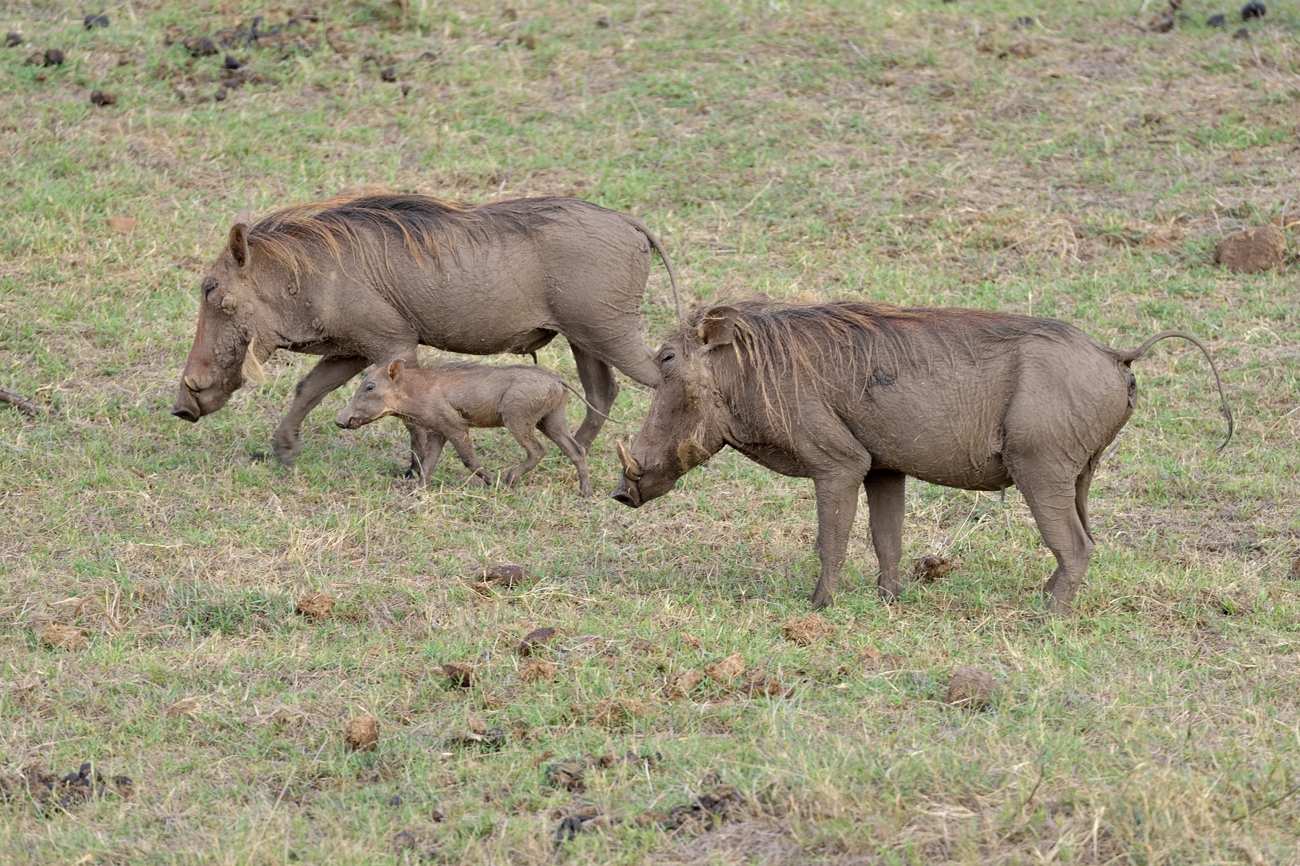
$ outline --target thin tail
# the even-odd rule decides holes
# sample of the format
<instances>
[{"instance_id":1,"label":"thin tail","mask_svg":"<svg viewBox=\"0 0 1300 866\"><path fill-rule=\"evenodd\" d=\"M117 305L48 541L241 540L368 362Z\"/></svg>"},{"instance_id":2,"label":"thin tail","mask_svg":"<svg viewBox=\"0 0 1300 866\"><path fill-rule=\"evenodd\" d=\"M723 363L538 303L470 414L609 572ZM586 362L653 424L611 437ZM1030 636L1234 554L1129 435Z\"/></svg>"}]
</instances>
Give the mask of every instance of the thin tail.
<instances>
[{"instance_id":1,"label":"thin tail","mask_svg":"<svg viewBox=\"0 0 1300 866\"><path fill-rule=\"evenodd\" d=\"M1114 350L1120 361L1129 364L1141 358L1152 345L1167 338L1181 338L1191 343L1201 350L1210 365L1221 399L1222 411L1228 425L1227 437L1217 450L1221 452L1231 440L1235 429L1234 418L1225 395L1218 370L1212 357L1206 346L1196 337L1186 332L1171 330L1161 332L1149 338L1136 348L1128 351Z\"/></svg>"},{"instance_id":2,"label":"thin tail","mask_svg":"<svg viewBox=\"0 0 1300 866\"><path fill-rule=\"evenodd\" d=\"M607 420L617 424L625 423L620 420L607 415L602 412L588 401L583 394L561 379L560 382L565 388L574 394L589 408L594 412Z\"/></svg>"},{"instance_id":3,"label":"thin tail","mask_svg":"<svg viewBox=\"0 0 1300 866\"><path fill-rule=\"evenodd\" d=\"M622 214L633 226L643 233L653 248L659 255L668 273L673 294L676 312L679 325L683 323L679 292L676 281L674 269L660 241L644 222L637 218L628 214Z\"/></svg>"}]
</instances>

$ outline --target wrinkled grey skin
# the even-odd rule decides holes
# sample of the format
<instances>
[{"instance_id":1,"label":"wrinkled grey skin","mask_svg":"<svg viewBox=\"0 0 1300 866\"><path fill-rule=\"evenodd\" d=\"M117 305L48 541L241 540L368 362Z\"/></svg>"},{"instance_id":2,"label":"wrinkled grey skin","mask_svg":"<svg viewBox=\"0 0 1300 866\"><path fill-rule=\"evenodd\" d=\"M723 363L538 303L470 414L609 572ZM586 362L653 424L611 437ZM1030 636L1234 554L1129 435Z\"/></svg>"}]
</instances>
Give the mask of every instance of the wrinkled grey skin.
<instances>
[{"instance_id":1,"label":"wrinkled grey skin","mask_svg":"<svg viewBox=\"0 0 1300 866\"><path fill-rule=\"evenodd\" d=\"M534 353L561 333L570 343L589 410L574 438L585 448L594 440L618 394L613 368L646 386L658 386L659 374L652 350L644 343L640 309L653 249L664 255L658 240L639 219L577 199L537 198L498 202L473 208L479 216L499 210L518 222L533 224L534 233L477 234L435 254L412 255L402 242L364 225L356 231L369 255L359 257L345 246L340 259L321 248L313 272L294 274L281 260L260 260L249 244L250 227L243 221L232 226L227 245L202 281L198 325L171 414L192 422L221 408L244 381L243 367L250 342L259 363L279 349L322 356L320 362L298 383L292 405L273 435L273 452L282 463L292 466L304 418L322 399L366 367L400 357L414 365L419 344L465 354ZM411 428L413 457L425 448L418 428Z\"/></svg>"},{"instance_id":2,"label":"wrinkled grey skin","mask_svg":"<svg viewBox=\"0 0 1300 866\"><path fill-rule=\"evenodd\" d=\"M796 392L789 363L769 357L766 375L741 343L746 317L796 308L771 304L741 304L700 311L658 353L663 380L630 450L618 443L624 474L612 498L634 508L671 491L678 478L728 445L774 472L814 480L821 572L811 601L815 609L829 605L844 561L860 488L865 488L873 543L880 567L878 590L888 600L898 594L906 476L945 486L988 491L1018 486L1059 565L1044 588L1053 614L1067 611L1085 573L1094 545L1087 512L1088 489L1099 459L1132 414L1136 383L1129 366L1155 341L1172 335L1196 339L1176 332L1161 333L1130 353L1111 349L1060 321L951 309L909 310L874 304L809 305L803 312L829 310L862 323L900 321L885 328L846 326L838 346L811 333L800 347L819 375L803 377ZM1233 422L1224 397L1230 437Z\"/></svg>"},{"instance_id":3,"label":"wrinkled grey skin","mask_svg":"<svg viewBox=\"0 0 1300 866\"><path fill-rule=\"evenodd\" d=\"M584 450L571 435L565 417L568 387L558 376L537 367L519 366L496 367L471 364L451 364L422 369L408 366L400 358L371 372L334 420L340 428L354 429L391 414L427 431L425 451L417 455L421 483L426 485L446 442L450 442L460 459L478 481L492 482L469 441L469 428L506 427L527 453L526 459L506 472L502 479L506 486L514 485L543 458L545 451L532 432L539 429L577 468L581 496L591 496L592 488Z\"/></svg>"}]
</instances>

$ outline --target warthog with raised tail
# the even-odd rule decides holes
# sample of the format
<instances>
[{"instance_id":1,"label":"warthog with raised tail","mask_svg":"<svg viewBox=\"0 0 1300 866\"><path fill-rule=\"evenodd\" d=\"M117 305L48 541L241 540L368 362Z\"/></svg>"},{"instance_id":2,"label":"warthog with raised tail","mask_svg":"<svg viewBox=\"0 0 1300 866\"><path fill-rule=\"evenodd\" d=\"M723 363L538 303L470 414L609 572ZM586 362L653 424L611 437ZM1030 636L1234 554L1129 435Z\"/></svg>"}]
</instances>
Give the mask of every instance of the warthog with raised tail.
<instances>
[{"instance_id":1,"label":"warthog with raised tail","mask_svg":"<svg viewBox=\"0 0 1300 866\"><path fill-rule=\"evenodd\" d=\"M563 198L514 199L471 207L417 195L376 195L337 199L281 210L251 225L241 221L232 226L226 246L202 281L198 325L172 414L192 422L219 409L277 348L321 356L320 362L298 384L293 403L273 436L274 453L285 465L293 462L304 417L326 396L367 366L399 357L414 364L419 343L463 354L534 353L560 333L568 339L590 410L574 436L585 449L595 438L618 392L613 368L652 388L661 381L652 350L643 341L640 309L653 249L662 257L676 296L675 276L658 240L640 219L580 200ZM413 455L424 450L419 428L411 427Z\"/></svg>"},{"instance_id":2,"label":"warthog with raised tail","mask_svg":"<svg viewBox=\"0 0 1300 866\"><path fill-rule=\"evenodd\" d=\"M565 416L568 392L575 390L553 373L539 367L516 365L500 367L468 363L442 364L427 368L408 367L400 358L369 373L334 421L339 427L351 430L391 414L428 431L426 452L417 455L421 483L426 485L446 442L450 442L462 462L480 482L492 483L494 479L484 468L469 439L470 428L505 427L526 451L526 459L502 475L503 484L511 487L540 462L545 452L532 431L538 430L560 448L577 469L581 496L591 496L592 490L584 449L572 437Z\"/></svg>"},{"instance_id":3,"label":"warthog with raised tail","mask_svg":"<svg viewBox=\"0 0 1300 866\"><path fill-rule=\"evenodd\" d=\"M913 309L870 303L791 305L754 301L699 310L660 350L658 360L663 380L630 450L618 445L624 473L613 499L635 508L670 491L681 476L728 445L775 472L814 480L821 570L811 602L816 609L829 605L844 561L860 488L865 486L872 537L880 568L879 591L887 599L898 595L906 476L945 486L988 491L1018 486L1059 565L1045 587L1053 614L1066 611L1086 571L1094 545L1086 510L1089 486L1099 459L1133 412L1137 382L1129 366L1156 341L1176 336L1191 341L1210 359L1231 439L1232 417L1209 352L1193 335L1170 331L1157 334L1132 351L1110 349L1061 321L962 309Z\"/></svg>"}]
</instances>

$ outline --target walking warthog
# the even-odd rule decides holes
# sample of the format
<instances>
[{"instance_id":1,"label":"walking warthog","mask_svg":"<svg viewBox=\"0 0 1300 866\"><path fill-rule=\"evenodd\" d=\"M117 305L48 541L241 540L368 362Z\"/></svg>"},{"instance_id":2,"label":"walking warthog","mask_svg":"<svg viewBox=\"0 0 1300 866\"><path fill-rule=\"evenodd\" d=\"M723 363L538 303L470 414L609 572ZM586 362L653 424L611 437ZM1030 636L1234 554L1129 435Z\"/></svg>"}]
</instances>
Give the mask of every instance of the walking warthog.
<instances>
[{"instance_id":1,"label":"walking warthog","mask_svg":"<svg viewBox=\"0 0 1300 866\"><path fill-rule=\"evenodd\" d=\"M1087 513L1088 490L1097 462L1133 412L1136 382L1130 367L1156 341L1174 336L1192 341L1210 360L1232 438L1232 417L1209 352L1193 335L1163 331L1130 352L1108 348L1069 325L1055 320L959 309L910 309L870 303L838 303L798 306L754 301L696 311L657 356L663 380L630 450L618 443L624 473L613 499L635 508L668 492L682 475L728 445L776 473L814 479L821 572L811 603L818 609L830 603L846 554L860 486L865 486L873 544L880 564L879 590L886 599L898 594L905 479L909 475L939 485L980 491L1019 487L1058 566L1046 586L1052 613L1066 612L1085 572L1094 546Z\"/></svg>"},{"instance_id":2,"label":"walking warthog","mask_svg":"<svg viewBox=\"0 0 1300 866\"><path fill-rule=\"evenodd\" d=\"M172 414L192 422L219 409L277 348L323 356L298 386L292 405L273 436L274 454L289 465L299 447L302 420L322 399L368 365L400 357L414 364L418 343L467 354L534 353L561 332L568 338L589 407L575 438L585 449L596 436L618 392L612 367L651 388L660 384L652 350L643 343L640 304L648 276L652 248L663 259L676 298L675 277L658 239L639 219L580 200L563 198L515 199L470 207L417 195L377 195L329 200L279 211L250 226L238 221L231 230L227 245L203 280L197 329ZM423 450L419 428L411 428L413 455Z\"/></svg>"},{"instance_id":3,"label":"walking warthog","mask_svg":"<svg viewBox=\"0 0 1300 866\"><path fill-rule=\"evenodd\" d=\"M502 476L507 487L514 484L539 463L546 452L533 434L534 427L555 443L577 468L581 496L591 496L592 488L585 452L570 433L565 417L567 392L574 390L553 373L533 366L496 367L467 363L439 365L431 368L409 367L399 358L371 372L334 420L339 427L351 430L391 414L427 430L426 450L416 455L422 484L426 484L446 442L450 442L462 462L476 477L490 484L493 480L478 459L467 434L470 428L506 427L527 453L526 459Z\"/></svg>"}]
</instances>

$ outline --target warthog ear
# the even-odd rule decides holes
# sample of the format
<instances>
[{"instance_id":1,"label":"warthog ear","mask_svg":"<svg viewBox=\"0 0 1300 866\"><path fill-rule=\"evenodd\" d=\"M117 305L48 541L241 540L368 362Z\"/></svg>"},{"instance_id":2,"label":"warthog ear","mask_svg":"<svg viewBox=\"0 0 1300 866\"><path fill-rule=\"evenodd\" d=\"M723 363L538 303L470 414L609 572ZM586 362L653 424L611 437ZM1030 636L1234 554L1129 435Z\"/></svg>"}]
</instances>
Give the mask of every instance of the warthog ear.
<instances>
[{"instance_id":1,"label":"warthog ear","mask_svg":"<svg viewBox=\"0 0 1300 866\"><path fill-rule=\"evenodd\" d=\"M392 381L396 382L404 369L405 361L399 358L392 361L389 365L387 371L388 376Z\"/></svg>"},{"instance_id":2,"label":"warthog ear","mask_svg":"<svg viewBox=\"0 0 1300 866\"><path fill-rule=\"evenodd\" d=\"M231 228L229 236L229 248L234 261L242 269L248 267L250 255L247 236L248 232L248 225L243 222L236 222Z\"/></svg>"},{"instance_id":3,"label":"warthog ear","mask_svg":"<svg viewBox=\"0 0 1300 866\"><path fill-rule=\"evenodd\" d=\"M736 308L728 306L720 306L709 310L697 328L698 335L705 350L710 350L719 346L731 343L734 339L735 319L739 312Z\"/></svg>"}]
</instances>

